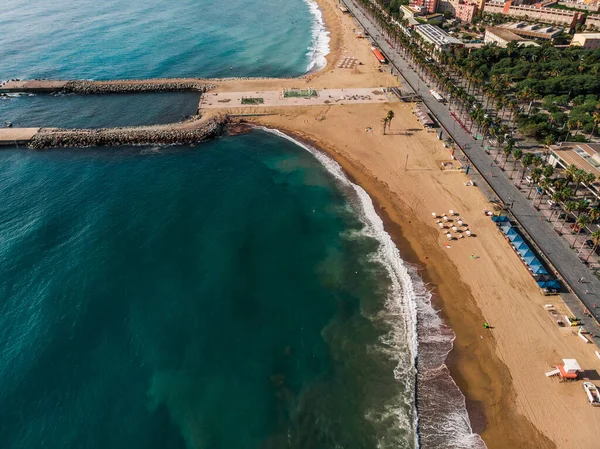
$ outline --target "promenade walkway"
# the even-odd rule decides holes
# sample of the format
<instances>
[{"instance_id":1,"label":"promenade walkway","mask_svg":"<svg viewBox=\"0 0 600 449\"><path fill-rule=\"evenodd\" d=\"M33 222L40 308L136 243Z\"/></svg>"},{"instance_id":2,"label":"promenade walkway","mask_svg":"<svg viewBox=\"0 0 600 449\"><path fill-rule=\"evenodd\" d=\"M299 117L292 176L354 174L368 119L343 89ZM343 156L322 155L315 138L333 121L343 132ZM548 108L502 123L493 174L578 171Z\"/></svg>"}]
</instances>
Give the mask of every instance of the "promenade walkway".
<instances>
[{"instance_id":1,"label":"promenade walkway","mask_svg":"<svg viewBox=\"0 0 600 449\"><path fill-rule=\"evenodd\" d=\"M561 295L569 308L583 320L584 328L598 334L600 318L600 308L593 307L597 302L600 306L600 282L578 258L570 248L567 242L557 236L548 222L544 220L525 197L512 183L500 168L494 164L493 160L473 137L457 125L447 106L434 99L429 92L429 87L397 52L393 50L379 31L356 4L349 0L342 0L345 4L384 52L391 63L415 92L419 94L424 102L447 132L455 141L499 198L510 207L512 214L539 249L559 273L563 280L577 296L581 302L572 295ZM594 315L596 322L583 315L582 303ZM584 282L578 282L583 277Z\"/></svg>"},{"instance_id":2,"label":"promenade walkway","mask_svg":"<svg viewBox=\"0 0 600 449\"><path fill-rule=\"evenodd\" d=\"M283 107L294 106L338 105L377 103L387 103L400 101L395 95L386 92L380 87L365 88L325 89L317 89L318 96L310 97L283 97L281 89L277 91L231 92L212 92L204 94L201 98L200 109L221 109L245 107ZM260 98L263 103L255 104L242 104L242 98Z\"/></svg>"}]
</instances>

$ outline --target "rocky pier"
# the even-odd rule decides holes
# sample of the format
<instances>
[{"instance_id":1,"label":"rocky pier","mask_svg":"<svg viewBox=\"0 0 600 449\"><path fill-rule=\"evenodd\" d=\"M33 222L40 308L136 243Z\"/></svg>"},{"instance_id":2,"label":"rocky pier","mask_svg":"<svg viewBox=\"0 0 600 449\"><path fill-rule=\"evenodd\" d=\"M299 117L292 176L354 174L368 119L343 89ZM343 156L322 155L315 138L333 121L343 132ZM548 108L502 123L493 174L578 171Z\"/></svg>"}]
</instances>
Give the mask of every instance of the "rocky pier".
<instances>
[{"instance_id":1,"label":"rocky pier","mask_svg":"<svg viewBox=\"0 0 600 449\"><path fill-rule=\"evenodd\" d=\"M29 140L28 148L39 150L63 147L86 147L132 145L167 145L203 142L223 134L229 121L228 115L221 115L205 120L201 120L197 117L189 121L170 125L162 125L143 127L108 128L94 129L42 129Z\"/></svg>"},{"instance_id":2,"label":"rocky pier","mask_svg":"<svg viewBox=\"0 0 600 449\"><path fill-rule=\"evenodd\" d=\"M97 81L79 80L66 81L56 80L9 80L0 84L0 93L68 93L84 95L124 93L182 92L196 92L203 93L216 87L215 85L205 80L192 78L184 78L180 79L162 79L128 80Z\"/></svg>"}]
</instances>

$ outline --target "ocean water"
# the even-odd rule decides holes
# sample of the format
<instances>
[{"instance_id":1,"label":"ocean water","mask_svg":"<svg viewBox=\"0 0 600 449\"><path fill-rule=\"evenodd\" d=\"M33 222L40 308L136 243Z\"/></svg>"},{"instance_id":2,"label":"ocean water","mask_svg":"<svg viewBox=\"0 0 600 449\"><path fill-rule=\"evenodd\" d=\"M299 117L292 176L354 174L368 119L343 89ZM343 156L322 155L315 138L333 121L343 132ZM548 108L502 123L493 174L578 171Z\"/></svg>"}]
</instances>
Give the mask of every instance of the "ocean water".
<instances>
[{"instance_id":1,"label":"ocean water","mask_svg":"<svg viewBox=\"0 0 600 449\"><path fill-rule=\"evenodd\" d=\"M32 152L15 149L0 152L0 262L3 267L0 283L0 436L3 448L43 447L54 448L337 448L414 447L414 384L409 320L399 319L399 308L388 304L390 291L400 288L398 275L378 238L382 231L366 201L345 178L335 178L313 155L284 139L258 130L244 136L228 137L197 147L111 148L96 150Z\"/></svg>"},{"instance_id":2,"label":"ocean water","mask_svg":"<svg viewBox=\"0 0 600 449\"><path fill-rule=\"evenodd\" d=\"M321 53L326 45L324 38L315 39L320 33L320 26L315 24L311 11L316 14L313 3L308 0L255 0L251 3L241 0L217 2L206 0L146 1L142 0L67 0L58 3L48 0L3 0L0 18L2 33L2 57L0 61L0 78L116 79L174 77L270 76L276 77L297 76L323 61Z\"/></svg>"}]
</instances>

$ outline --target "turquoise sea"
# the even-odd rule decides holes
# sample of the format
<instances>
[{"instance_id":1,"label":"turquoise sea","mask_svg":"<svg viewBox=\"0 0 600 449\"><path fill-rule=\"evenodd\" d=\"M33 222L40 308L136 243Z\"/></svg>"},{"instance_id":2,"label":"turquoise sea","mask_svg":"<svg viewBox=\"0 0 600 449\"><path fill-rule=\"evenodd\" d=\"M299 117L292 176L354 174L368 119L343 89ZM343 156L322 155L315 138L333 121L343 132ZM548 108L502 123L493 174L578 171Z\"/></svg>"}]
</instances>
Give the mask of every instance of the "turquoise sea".
<instances>
[{"instance_id":1,"label":"turquoise sea","mask_svg":"<svg viewBox=\"0 0 600 449\"><path fill-rule=\"evenodd\" d=\"M277 132L256 130L195 146L76 149L35 152L17 147L0 149L0 439L3 448L168 449L355 449L435 447L478 447L465 417L464 400L447 375L433 383L422 374L438 376L453 336L444 328L429 303L430 295L412 267L403 262L366 193L346 178L337 164L320 153ZM328 39L315 4L308 0L209 1L75 0L5 0L0 17L3 34L0 78L82 78L101 79L187 76L296 76L322 67ZM168 123L195 113L199 98L194 93L90 96L15 96L0 98L0 126L7 120L18 126L97 127ZM422 373L416 377L417 352ZM434 406L443 397L446 408Z\"/></svg>"}]
</instances>

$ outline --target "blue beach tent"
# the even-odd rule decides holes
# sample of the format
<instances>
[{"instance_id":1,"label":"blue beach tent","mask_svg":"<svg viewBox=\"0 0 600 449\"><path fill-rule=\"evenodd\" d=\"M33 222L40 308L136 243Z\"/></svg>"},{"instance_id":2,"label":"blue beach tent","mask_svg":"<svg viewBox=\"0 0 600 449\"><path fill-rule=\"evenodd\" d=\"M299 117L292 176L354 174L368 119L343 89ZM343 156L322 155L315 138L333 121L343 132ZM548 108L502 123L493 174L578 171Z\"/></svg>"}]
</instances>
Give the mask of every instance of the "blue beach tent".
<instances>
[{"instance_id":1,"label":"blue beach tent","mask_svg":"<svg viewBox=\"0 0 600 449\"><path fill-rule=\"evenodd\" d=\"M530 269L532 266L532 264L536 263L540 264L539 263L536 257L532 254L532 255L525 257L524 258L525 262L529 265ZM531 252L530 250L529 252Z\"/></svg>"},{"instance_id":2,"label":"blue beach tent","mask_svg":"<svg viewBox=\"0 0 600 449\"><path fill-rule=\"evenodd\" d=\"M523 239L519 234L512 242L514 246L516 246L525 243Z\"/></svg>"},{"instance_id":3,"label":"blue beach tent","mask_svg":"<svg viewBox=\"0 0 600 449\"><path fill-rule=\"evenodd\" d=\"M547 271L543 266L539 265L540 266L531 267L532 269L534 274L539 275L544 275L549 273Z\"/></svg>"},{"instance_id":4,"label":"blue beach tent","mask_svg":"<svg viewBox=\"0 0 600 449\"><path fill-rule=\"evenodd\" d=\"M525 250L529 249L528 245L523 241L519 242L516 242L518 243L513 242L513 245L517 251L525 249Z\"/></svg>"},{"instance_id":5,"label":"blue beach tent","mask_svg":"<svg viewBox=\"0 0 600 449\"><path fill-rule=\"evenodd\" d=\"M506 235L509 239L511 242L520 237L518 234L515 229L511 228L506 234Z\"/></svg>"}]
</instances>

